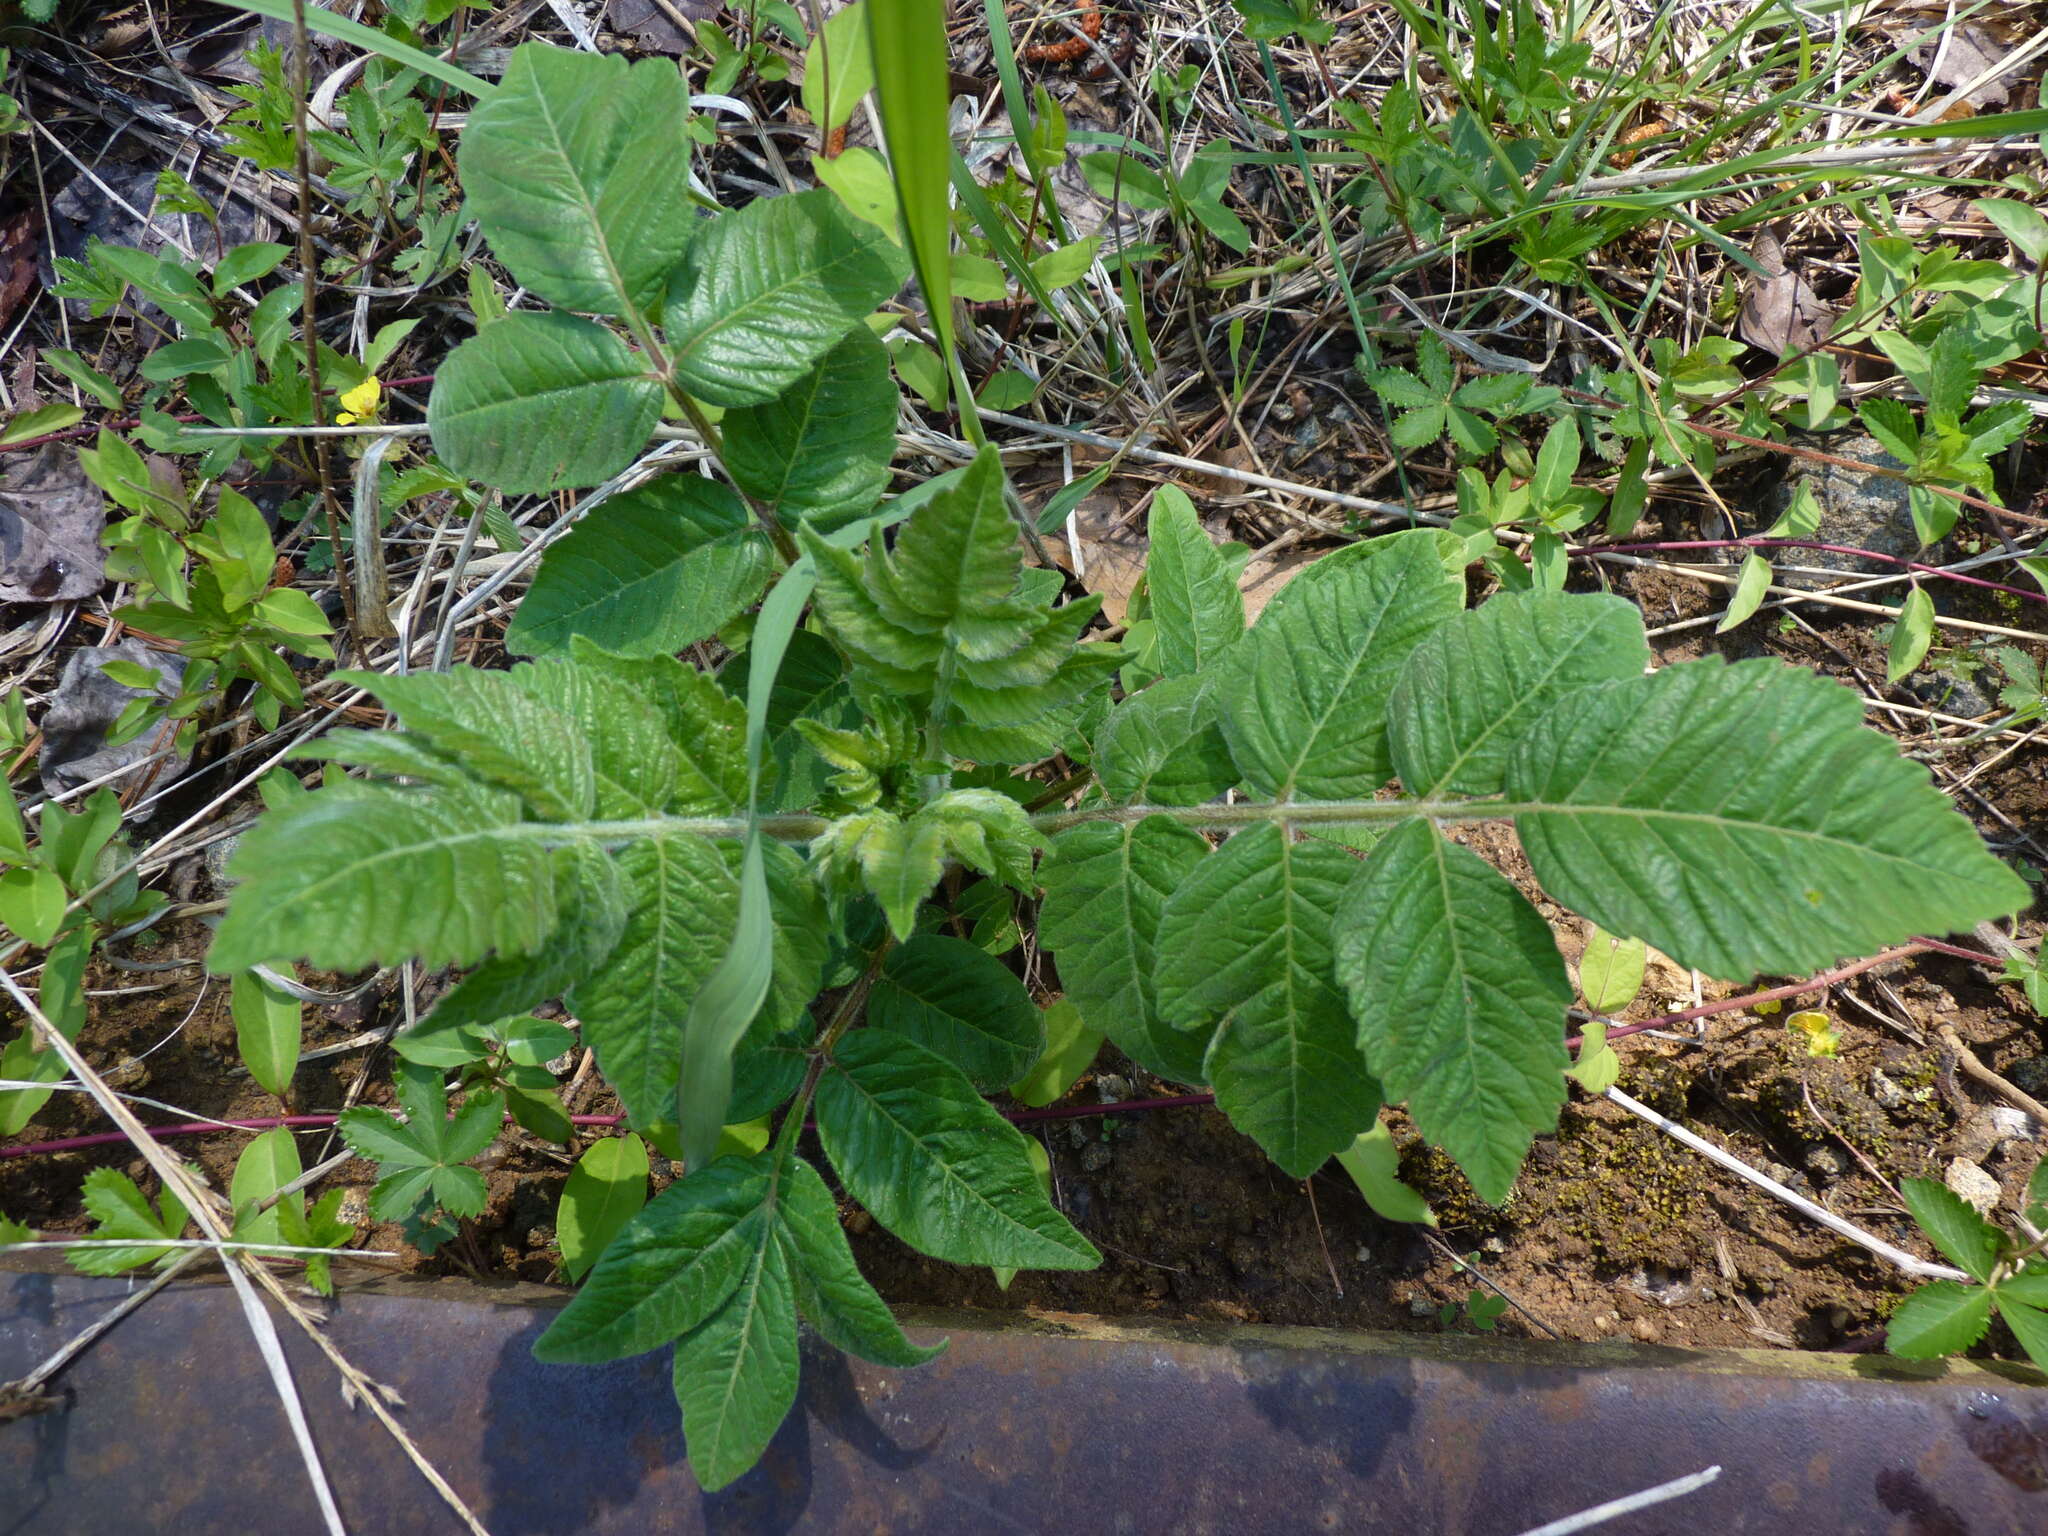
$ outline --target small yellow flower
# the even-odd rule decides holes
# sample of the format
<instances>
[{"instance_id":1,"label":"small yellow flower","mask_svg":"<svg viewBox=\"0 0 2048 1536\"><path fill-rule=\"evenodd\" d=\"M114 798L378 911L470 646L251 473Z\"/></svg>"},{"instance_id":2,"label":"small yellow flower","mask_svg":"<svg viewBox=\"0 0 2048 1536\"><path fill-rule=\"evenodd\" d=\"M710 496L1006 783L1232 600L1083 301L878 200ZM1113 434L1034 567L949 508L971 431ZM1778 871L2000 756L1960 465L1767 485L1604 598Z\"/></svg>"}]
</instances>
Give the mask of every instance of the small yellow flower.
<instances>
[{"instance_id":1,"label":"small yellow flower","mask_svg":"<svg viewBox=\"0 0 2048 1536\"><path fill-rule=\"evenodd\" d=\"M1823 1012L1810 1010L1793 1013L1786 1021L1789 1027L1804 1037L1804 1044L1810 1056L1833 1058L1839 1055L1840 1040L1833 1030L1831 1017Z\"/></svg>"},{"instance_id":2,"label":"small yellow flower","mask_svg":"<svg viewBox=\"0 0 2048 1536\"><path fill-rule=\"evenodd\" d=\"M373 374L357 386L342 393L339 402L343 409L335 418L336 424L343 425L353 424L373 418L380 402L382 385Z\"/></svg>"}]
</instances>

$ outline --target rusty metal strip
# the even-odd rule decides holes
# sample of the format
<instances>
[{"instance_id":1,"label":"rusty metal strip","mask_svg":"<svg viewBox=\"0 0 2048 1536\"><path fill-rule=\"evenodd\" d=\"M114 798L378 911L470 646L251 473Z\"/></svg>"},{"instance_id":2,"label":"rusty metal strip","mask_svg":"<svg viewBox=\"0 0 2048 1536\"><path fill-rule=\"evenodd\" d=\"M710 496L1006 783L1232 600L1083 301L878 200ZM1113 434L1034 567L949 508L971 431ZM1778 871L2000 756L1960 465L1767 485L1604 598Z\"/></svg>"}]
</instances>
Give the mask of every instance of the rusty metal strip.
<instances>
[{"instance_id":1,"label":"rusty metal strip","mask_svg":"<svg viewBox=\"0 0 2048 1536\"><path fill-rule=\"evenodd\" d=\"M1955 1363L1908 1367L1878 1359L1252 1328L1159 1327L988 1315L910 1315L917 1338L951 1334L950 1352L917 1372L874 1369L806 1341L801 1401L759 1469L722 1494L704 1496L689 1477L664 1354L598 1368L538 1365L528 1349L548 1319L549 1293L433 1282L348 1293L329 1326L342 1351L405 1398L407 1425L496 1536L807 1531L1341 1532L1502 1536L1718 1462L1726 1471L1712 1486L1615 1526L1623 1532L1912 1532L1919 1536L2035 1536L2048 1529L2048 1386L2024 1368ZM0 1536L311 1530L315 1507L232 1298L219 1287L178 1285L151 1301L57 1378L58 1407L0 1425ZM290 1338L309 1413L352 1531L447 1533L451 1518L367 1415L344 1407L310 1346ZM21 1374L122 1295L124 1282L0 1269L0 1382Z\"/></svg>"}]
</instances>

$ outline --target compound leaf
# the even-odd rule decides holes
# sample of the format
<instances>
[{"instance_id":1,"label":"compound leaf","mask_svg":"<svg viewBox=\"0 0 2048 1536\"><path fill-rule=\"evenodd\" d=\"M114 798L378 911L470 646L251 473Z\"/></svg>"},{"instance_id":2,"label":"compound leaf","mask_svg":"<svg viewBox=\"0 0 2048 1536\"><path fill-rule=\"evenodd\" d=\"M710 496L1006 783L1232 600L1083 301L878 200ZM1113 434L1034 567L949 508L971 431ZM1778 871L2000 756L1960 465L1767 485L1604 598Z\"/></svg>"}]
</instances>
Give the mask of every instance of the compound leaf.
<instances>
[{"instance_id":1,"label":"compound leaf","mask_svg":"<svg viewBox=\"0 0 2048 1536\"><path fill-rule=\"evenodd\" d=\"M2023 882L1992 854L1919 765L1904 760L1890 741L1862 725L1858 698L1835 682L1767 659L1727 665L1711 658L1580 690L1530 732L1509 759L1504 788L1510 800L1537 803L1516 816L1517 830L1546 892L1611 931L1639 936L1683 965L1734 980L1762 972L1799 976L1921 933L1959 931L2019 909L2031 898Z\"/></svg>"},{"instance_id":2,"label":"compound leaf","mask_svg":"<svg viewBox=\"0 0 2048 1536\"><path fill-rule=\"evenodd\" d=\"M1157 667L1168 677L1198 672L1242 636L1245 626L1242 595L1233 570L1201 526L1191 500L1175 486L1163 486L1156 492L1148 518L1149 551L1145 571L1152 616L1158 625Z\"/></svg>"},{"instance_id":3,"label":"compound leaf","mask_svg":"<svg viewBox=\"0 0 2048 1536\"><path fill-rule=\"evenodd\" d=\"M1210 852L1200 835L1163 817L1149 817L1135 823L1093 822L1068 829L1053 837L1053 853L1039 869L1044 892L1038 931L1041 942L1054 953L1067 997L1132 1060L1170 1082L1204 1083L1205 1038L1167 1026L1160 1016L1154 978L1160 920L1169 898Z\"/></svg>"},{"instance_id":4,"label":"compound leaf","mask_svg":"<svg viewBox=\"0 0 2048 1536\"><path fill-rule=\"evenodd\" d=\"M1565 1094L1563 1020L1574 993L1547 924L1509 882L1475 853L1445 840L1429 822L1406 821L1380 841L1337 911L1337 971L1348 989L1361 1047L1390 1099L1406 1099L1417 1129L1456 1160L1483 1199L1504 1202L1534 1134L1553 1128Z\"/></svg>"},{"instance_id":5,"label":"compound leaf","mask_svg":"<svg viewBox=\"0 0 2048 1536\"><path fill-rule=\"evenodd\" d=\"M869 999L868 1023L901 1034L954 1063L985 1091L1005 1086L1029 1069L1045 1046L1043 1023L1024 986L1002 962L968 941L944 934L922 934L889 951Z\"/></svg>"},{"instance_id":6,"label":"compound leaf","mask_svg":"<svg viewBox=\"0 0 2048 1536\"><path fill-rule=\"evenodd\" d=\"M870 511L888 485L898 409L885 348L868 327L858 324L799 380L769 403L732 409L724 418L725 466L743 492L774 509L783 521L828 531Z\"/></svg>"},{"instance_id":7,"label":"compound leaf","mask_svg":"<svg viewBox=\"0 0 2048 1536\"><path fill-rule=\"evenodd\" d=\"M461 137L458 166L468 212L476 217L494 251L523 286L564 309L620 316L651 307L694 231L698 215L677 187L677 162L688 154L686 88L669 61L647 60L630 66L620 57L527 43L515 49L499 87L476 104Z\"/></svg>"},{"instance_id":8,"label":"compound leaf","mask_svg":"<svg viewBox=\"0 0 2048 1536\"><path fill-rule=\"evenodd\" d=\"M457 346L439 366L429 401L428 420L436 453L450 470L508 493L535 493L597 485L621 470L648 440L659 416L662 390L645 365L617 336L593 323L559 310L508 314Z\"/></svg>"},{"instance_id":9,"label":"compound leaf","mask_svg":"<svg viewBox=\"0 0 2048 1536\"><path fill-rule=\"evenodd\" d=\"M1641 675L1651 659L1636 606L1614 596L1535 591L1498 596L1476 609L1453 615L1416 646L1403 668L1387 711L1393 768L1410 794L1426 800L1446 793L1477 796L1498 792L1508 753L1523 732L1571 690L1595 682Z\"/></svg>"},{"instance_id":10,"label":"compound leaf","mask_svg":"<svg viewBox=\"0 0 2048 1536\"><path fill-rule=\"evenodd\" d=\"M1167 901L1157 934L1159 1011L1170 1025L1212 1033L1205 1067L1220 1107L1290 1175L1304 1179L1371 1125L1382 1101L1360 1050L1332 964L1332 919L1345 887L1359 870L1355 858L1328 843L1292 843L1279 825L1268 824L1240 833L1198 865Z\"/></svg>"},{"instance_id":11,"label":"compound leaf","mask_svg":"<svg viewBox=\"0 0 2048 1536\"><path fill-rule=\"evenodd\" d=\"M872 1028L852 1033L840 1042L815 1098L820 1139L846 1190L901 1239L930 1256L955 1263L1053 1269L1084 1269L1099 1263L1099 1254L1048 1202L1028 1159L1022 1134L1003 1120L955 1066L903 1036Z\"/></svg>"},{"instance_id":12,"label":"compound leaf","mask_svg":"<svg viewBox=\"0 0 2048 1536\"><path fill-rule=\"evenodd\" d=\"M832 1345L874 1363L897 1367L916 1366L944 1351L946 1343L921 1348L907 1340L884 1302L858 1270L832 1195L819 1174L802 1158L791 1159L779 1209L791 1261L798 1309Z\"/></svg>"},{"instance_id":13,"label":"compound leaf","mask_svg":"<svg viewBox=\"0 0 2048 1536\"><path fill-rule=\"evenodd\" d=\"M908 274L903 253L873 228L849 214L829 190L821 189L758 200L714 220L691 244L671 276L665 318L671 364L682 387L701 400L724 406L756 405L773 399L797 381L871 311L900 288Z\"/></svg>"},{"instance_id":14,"label":"compound leaf","mask_svg":"<svg viewBox=\"0 0 2048 1536\"><path fill-rule=\"evenodd\" d=\"M687 1450L698 1485L707 1493L726 1486L755 1465L795 1401L800 1369L795 1304L788 1253L772 1225L765 1224L750 1235L755 1244L733 1290L716 1312L677 1343L673 1372L674 1392L682 1411Z\"/></svg>"},{"instance_id":15,"label":"compound leaf","mask_svg":"<svg viewBox=\"0 0 2048 1536\"><path fill-rule=\"evenodd\" d=\"M1424 529L1367 541L1315 562L1276 596L1243 641L1229 650L1217 683L1222 728L1238 767L1255 793L1278 799L1351 799L1371 796L1393 773L1387 742L1388 701L1404 661L1430 631L1461 610L1463 580L1445 575L1435 533Z\"/></svg>"},{"instance_id":16,"label":"compound leaf","mask_svg":"<svg viewBox=\"0 0 2048 1536\"><path fill-rule=\"evenodd\" d=\"M759 597L775 565L766 537L751 527L745 508L728 487L692 474L671 474L597 505L548 553L506 636L507 648L522 655L564 652L576 636L627 657L667 656L713 634Z\"/></svg>"},{"instance_id":17,"label":"compound leaf","mask_svg":"<svg viewBox=\"0 0 2048 1536\"><path fill-rule=\"evenodd\" d=\"M770 1208L772 1153L748 1158L722 1158L674 1183L627 1221L605 1249L578 1294L534 1344L534 1357L549 1363L593 1363L644 1353L694 1328L713 1315L740 1283L743 1273L767 1239L774 1214Z\"/></svg>"}]
</instances>

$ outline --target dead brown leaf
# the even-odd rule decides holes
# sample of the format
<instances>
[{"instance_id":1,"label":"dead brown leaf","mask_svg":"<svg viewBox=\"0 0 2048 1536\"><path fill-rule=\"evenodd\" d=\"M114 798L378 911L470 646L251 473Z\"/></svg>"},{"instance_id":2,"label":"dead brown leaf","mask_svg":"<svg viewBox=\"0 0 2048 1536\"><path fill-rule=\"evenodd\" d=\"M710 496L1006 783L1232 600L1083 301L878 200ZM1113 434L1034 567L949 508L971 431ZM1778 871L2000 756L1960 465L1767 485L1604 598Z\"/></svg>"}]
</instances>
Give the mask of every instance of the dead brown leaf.
<instances>
[{"instance_id":1,"label":"dead brown leaf","mask_svg":"<svg viewBox=\"0 0 2048 1536\"><path fill-rule=\"evenodd\" d=\"M0 601L46 603L81 599L97 592L104 579L104 557L99 538L105 520L103 496L79 468L75 448L52 442L25 459L12 455L0 480Z\"/></svg>"},{"instance_id":2,"label":"dead brown leaf","mask_svg":"<svg viewBox=\"0 0 2048 1536\"><path fill-rule=\"evenodd\" d=\"M1766 276L1751 273L1738 319L1738 331L1744 340L1781 358L1813 349L1829 333L1834 309L1817 296L1802 275L1787 268L1781 236L1773 226L1760 229L1752 241L1751 254L1764 268Z\"/></svg>"},{"instance_id":3,"label":"dead brown leaf","mask_svg":"<svg viewBox=\"0 0 2048 1536\"><path fill-rule=\"evenodd\" d=\"M1960 99L1962 104L1978 109L2001 109L2009 105L2011 84L2017 83L2012 69L2000 69L2012 51L1986 28L1967 21L1961 25L1925 35L1912 56L1936 84L1954 91L1989 75Z\"/></svg>"}]
</instances>

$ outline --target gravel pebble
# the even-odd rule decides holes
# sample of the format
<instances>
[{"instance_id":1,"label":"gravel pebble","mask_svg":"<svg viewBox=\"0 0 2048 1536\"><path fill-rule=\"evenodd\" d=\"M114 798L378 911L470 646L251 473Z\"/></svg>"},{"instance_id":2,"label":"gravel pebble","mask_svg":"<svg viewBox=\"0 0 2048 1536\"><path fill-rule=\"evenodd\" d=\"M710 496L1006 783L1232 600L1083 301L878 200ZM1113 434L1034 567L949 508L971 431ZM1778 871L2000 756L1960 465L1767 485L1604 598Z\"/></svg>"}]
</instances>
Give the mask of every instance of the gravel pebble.
<instances>
[{"instance_id":1,"label":"gravel pebble","mask_svg":"<svg viewBox=\"0 0 2048 1536\"><path fill-rule=\"evenodd\" d=\"M1950 1190L1987 1218L1998 1206L2002 1193L2000 1184L1979 1165L1962 1158L1956 1158L1949 1163L1945 1173L1945 1183Z\"/></svg>"}]
</instances>

